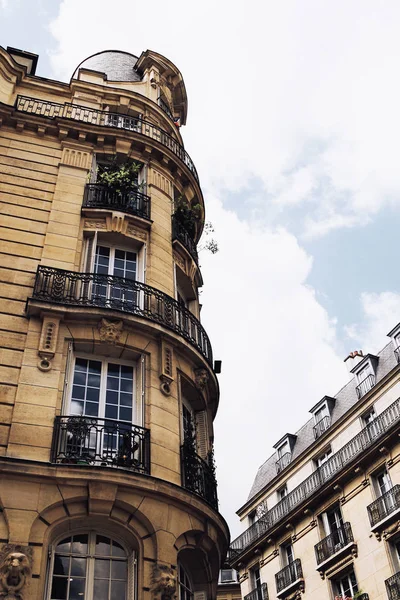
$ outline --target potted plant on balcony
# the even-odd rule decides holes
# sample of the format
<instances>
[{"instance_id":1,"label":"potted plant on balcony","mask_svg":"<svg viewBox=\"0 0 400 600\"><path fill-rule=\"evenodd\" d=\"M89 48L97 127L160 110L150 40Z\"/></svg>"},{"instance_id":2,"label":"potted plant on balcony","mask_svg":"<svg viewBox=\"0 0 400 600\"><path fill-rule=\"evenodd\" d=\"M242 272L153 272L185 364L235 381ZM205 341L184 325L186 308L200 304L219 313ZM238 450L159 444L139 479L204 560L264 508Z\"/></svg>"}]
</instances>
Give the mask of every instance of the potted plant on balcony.
<instances>
[{"instance_id":1,"label":"potted plant on balcony","mask_svg":"<svg viewBox=\"0 0 400 600\"><path fill-rule=\"evenodd\" d=\"M66 456L62 462L72 464L87 464L91 462L91 459L89 455L88 441L90 430L90 422L84 418L72 416L68 418L66 426Z\"/></svg>"},{"instance_id":2,"label":"potted plant on balcony","mask_svg":"<svg viewBox=\"0 0 400 600\"><path fill-rule=\"evenodd\" d=\"M173 216L175 221L186 231L193 240L195 239L198 226L202 213L202 209L199 203L192 205L182 196L180 196L174 200L174 212Z\"/></svg>"},{"instance_id":3,"label":"potted plant on balcony","mask_svg":"<svg viewBox=\"0 0 400 600\"><path fill-rule=\"evenodd\" d=\"M138 183L138 174L142 167L142 165L134 161L128 161L124 163L118 163L114 160L112 163L105 165L99 165L97 172L97 182L103 185L111 191L121 196L130 191L140 189L144 185Z\"/></svg>"}]
</instances>

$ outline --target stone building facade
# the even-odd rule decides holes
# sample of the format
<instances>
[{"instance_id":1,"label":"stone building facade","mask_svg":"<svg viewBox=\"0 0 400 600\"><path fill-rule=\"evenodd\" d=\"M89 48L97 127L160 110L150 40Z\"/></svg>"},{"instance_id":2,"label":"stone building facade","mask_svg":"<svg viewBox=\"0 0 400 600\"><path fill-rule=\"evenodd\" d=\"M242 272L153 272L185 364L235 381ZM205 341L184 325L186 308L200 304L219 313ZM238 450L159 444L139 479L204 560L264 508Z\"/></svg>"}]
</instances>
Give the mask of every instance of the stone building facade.
<instances>
[{"instance_id":1,"label":"stone building facade","mask_svg":"<svg viewBox=\"0 0 400 600\"><path fill-rule=\"evenodd\" d=\"M104 51L81 62L68 84L36 76L37 55L11 48L0 50L0 147L1 250L0 479L0 596L33 600L125 600L159 598L208 599L216 598L218 574L230 538L227 526L218 509L212 448L213 422L218 406L219 391L209 339L200 322L199 287L203 284L196 247L204 222L204 202L196 168L183 146L180 128L186 122L187 102L185 86L179 70L167 58L148 50L138 57L119 51Z\"/></svg>"},{"instance_id":2,"label":"stone building facade","mask_svg":"<svg viewBox=\"0 0 400 600\"><path fill-rule=\"evenodd\" d=\"M246 530L229 545L229 564L238 570L244 600L290 599L319 600L349 599L370 600L399 600L400 593L400 324L388 334L390 341L377 356L356 351L350 354L345 361L352 378L334 397L325 396L310 409L311 418L296 434L286 433L274 446L275 452L259 469L246 503L237 511Z\"/></svg>"}]
</instances>

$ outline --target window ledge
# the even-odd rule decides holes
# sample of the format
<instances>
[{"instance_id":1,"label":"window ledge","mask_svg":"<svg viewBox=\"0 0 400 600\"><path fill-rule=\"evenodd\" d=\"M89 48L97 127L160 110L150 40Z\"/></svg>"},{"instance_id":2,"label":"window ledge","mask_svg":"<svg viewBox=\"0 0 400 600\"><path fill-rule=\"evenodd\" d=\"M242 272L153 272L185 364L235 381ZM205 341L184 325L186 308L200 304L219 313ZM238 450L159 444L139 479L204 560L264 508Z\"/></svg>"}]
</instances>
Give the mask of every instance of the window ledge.
<instances>
[{"instance_id":1,"label":"window ledge","mask_svg":"<svg viewBox=\"0 0 400 600\"><path fill-rule=\"evenodd\" d=\"M379 541L381 536L380 535L381 531L385 525L389 523L393 518L393 517L398 516L400 515L400 507L395 510L389 514L383 519L377 523L372 527L371 528L371 532L373 532L378 539Z\"/></svg>"},{"instance_id":2,"label":"window ledge","mask_svg":"<svg viewBox=\"0 0 400 600\"><path fill-rule=\"evenodd\" d=\"M282 598L289 593L289 592L297 587L303 592L304 592L305 586L304 582L304 578L299 578L287 586L278 593L277 594L277 598Z\"/></svg>"},{"instance_id":3,"label":"window ledge","mask_svg":"<svg viewBox=\"0 0 400 600\"><path fill-rule=\"evenodd\" d=\"M342 557L350 551L353 556L357 557L358 550L356 542L352 541L325 560L317 565L316 569L320 574L323 579L325 572L330 565L334 562L341 559Z\"/></svg>"}]
</instances>

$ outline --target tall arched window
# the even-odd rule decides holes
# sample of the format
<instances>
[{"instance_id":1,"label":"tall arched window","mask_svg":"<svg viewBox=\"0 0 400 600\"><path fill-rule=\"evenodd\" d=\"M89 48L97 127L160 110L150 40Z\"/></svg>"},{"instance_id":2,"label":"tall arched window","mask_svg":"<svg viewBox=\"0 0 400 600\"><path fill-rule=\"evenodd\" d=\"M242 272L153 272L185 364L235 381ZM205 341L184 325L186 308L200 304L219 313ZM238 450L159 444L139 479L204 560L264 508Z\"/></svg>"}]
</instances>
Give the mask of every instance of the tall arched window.
<instances>
[{"instance_id":1,"label":"tall arched window","mask_svg":"<svg viewBox=\"0 0 400 600\"><path fill-rule=\"evenodd\" d=\"M115 600L132 600L130 592L133 573L129 573L129 561L128 553L120 543L115 540L95 532L77 533L61 540L54 546L51 557L48 600Z\"/></svg>"},{"instance_id":2,"label":"tall arched window","mask_svg":"<svg viewBox=\"0 0 400 600\"><path fill-rule=\"evenodd\" d=\"M186 571L181 564L179 567L179 600L193 600L193 590L191 581Z\"/></svg>"}]
</instances>

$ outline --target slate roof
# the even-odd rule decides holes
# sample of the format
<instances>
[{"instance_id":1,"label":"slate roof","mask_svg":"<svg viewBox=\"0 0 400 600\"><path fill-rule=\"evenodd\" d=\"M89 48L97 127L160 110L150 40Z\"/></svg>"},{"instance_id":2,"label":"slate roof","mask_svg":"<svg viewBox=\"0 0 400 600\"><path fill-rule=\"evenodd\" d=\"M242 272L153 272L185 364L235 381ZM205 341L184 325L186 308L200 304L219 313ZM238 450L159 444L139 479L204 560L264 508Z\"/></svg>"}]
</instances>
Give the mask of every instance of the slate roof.
<instances>
[{"instance_id":1,"label":"slate roof","mask_svg":"<svg viewBox=\"0 0 400 600\"><path fill-rule=\"evenodd\" d=\"M115 50L107 50L91 56L82 61L75 70L72 78L76 77L78 70L82 68L100 72L106 74L109 81L140 81L141 77L135 68L138 57L129 53Z\"/></svg>"},{"instance_id":2,"label":"slate roof","mask_svg":"<svg viewBox=\"0 0 400 600\"><path fill-rule=\"evenodd\" d=\"M331 424L333 424L354 405L359 401L356 392L356 379L354 376L334 397L336 400L331 416ZM276 464L277 456L275 452L259 468L248 497L248 502L252 498L276 477ZM313 428L315 424L314 418L312 416L296 433L297 438L292 453L292 460L296 458L301 454L315 441L314 438ZM385 377L397 364L393 349L393 343L390 341L378 354L379 359L376 372L376 383Z\"/></svg>"}]
</instances>

